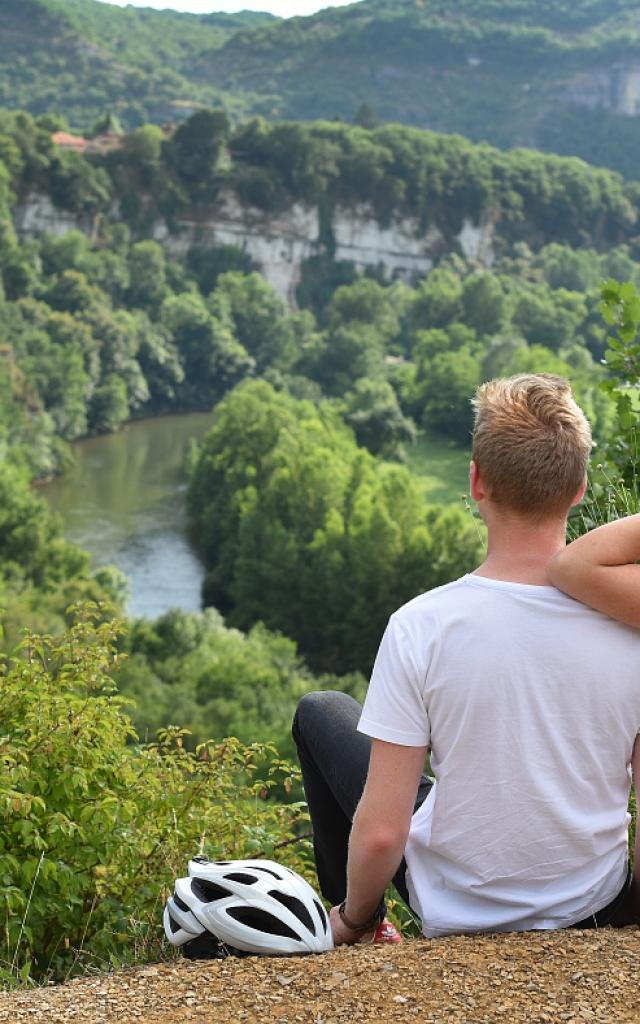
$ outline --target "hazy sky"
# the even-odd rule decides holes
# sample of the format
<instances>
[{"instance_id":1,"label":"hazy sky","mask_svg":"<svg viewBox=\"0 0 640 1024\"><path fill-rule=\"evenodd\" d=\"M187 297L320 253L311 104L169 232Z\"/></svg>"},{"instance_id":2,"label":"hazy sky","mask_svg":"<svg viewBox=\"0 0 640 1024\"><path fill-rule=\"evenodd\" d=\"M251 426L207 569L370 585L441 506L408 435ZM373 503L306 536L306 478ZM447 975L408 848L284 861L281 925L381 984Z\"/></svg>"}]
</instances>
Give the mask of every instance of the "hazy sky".
<instances>
[{"instance_id":1,"label":"hazy sky","mask_svg":"<svg viewBox=\"0 0 640 1024\"><path fill-rule=\"evenodd\" d=\"M234 13L243 10L267 11L282 17L308 15L328 6L342 6L355 0L100 0L123 7L129 5L137 7L150 7L158 9L171 9L184 12L201 13L221 12Z\"/></svg>"}]
</instances>

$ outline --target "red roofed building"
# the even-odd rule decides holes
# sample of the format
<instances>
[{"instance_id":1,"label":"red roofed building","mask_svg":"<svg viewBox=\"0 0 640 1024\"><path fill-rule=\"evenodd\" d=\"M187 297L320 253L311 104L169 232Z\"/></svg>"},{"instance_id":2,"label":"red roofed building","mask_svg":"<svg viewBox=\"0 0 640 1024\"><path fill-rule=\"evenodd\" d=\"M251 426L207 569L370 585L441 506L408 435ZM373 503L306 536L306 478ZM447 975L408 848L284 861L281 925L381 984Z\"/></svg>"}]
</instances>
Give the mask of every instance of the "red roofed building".
<instances>
[{"instance_id":1,"label":"red roofed building","mask_svg":"<svg viewBox=\"0 0 640 1024\"><path fill-rule=\"evenodd\" d=\"M52 135L52 142L57 146L63 149L76 151L83 154L89 142L82 137L73 135L67 132L59 131Z\"/></svg>"}]
</instances>

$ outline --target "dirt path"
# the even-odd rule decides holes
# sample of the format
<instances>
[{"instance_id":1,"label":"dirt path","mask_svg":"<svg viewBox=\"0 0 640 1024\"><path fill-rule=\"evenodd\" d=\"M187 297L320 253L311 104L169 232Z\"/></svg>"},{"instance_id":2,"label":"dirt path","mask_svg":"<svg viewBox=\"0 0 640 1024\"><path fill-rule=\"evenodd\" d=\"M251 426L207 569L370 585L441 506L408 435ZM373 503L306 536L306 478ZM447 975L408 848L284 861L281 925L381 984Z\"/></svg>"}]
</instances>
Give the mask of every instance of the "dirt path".
<instances>
[{"instance_id":1,"label":"dirt path","mask_svg":"<svg viewBox=\"0 0 640 1024\"><path fill-rule=\"evenodd\" d=\"M411 940L398 947L350 947L323 956L304 958L253 958L193 963L181 961L77 980L62 987L0 995L0 1022L40 1024L127 1024L144 1020L145 1024L357 1024L364 1022L429 1022L433 1024L529 1024L570 1022L640 1022L640 927L621 931L533 933L480 938L458 937L437 941Z\"/></svg>"}]
</instances>

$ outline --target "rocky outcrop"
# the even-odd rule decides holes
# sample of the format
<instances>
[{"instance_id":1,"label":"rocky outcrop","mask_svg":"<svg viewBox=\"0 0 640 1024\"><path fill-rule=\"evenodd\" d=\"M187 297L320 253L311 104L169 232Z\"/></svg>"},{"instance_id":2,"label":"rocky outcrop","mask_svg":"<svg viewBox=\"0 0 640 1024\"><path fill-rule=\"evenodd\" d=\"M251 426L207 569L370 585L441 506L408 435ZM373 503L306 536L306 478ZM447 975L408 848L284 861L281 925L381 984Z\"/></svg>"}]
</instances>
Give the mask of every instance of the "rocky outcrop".
<instances>
[{"instance_id":1,"label":"rocky outcrop","mask_svg":"<svg viewBox=\"0 0 640 1024\"><path fill-rule=\"evenodd\" d=\"M214 216L207 220L181 219L172 233L163 221L156 224L153 235L172 255L181 256L193 245L207 247L232 244L243 249L278 294L293 304L304 261L322 251L318 209L295 204L282 213L268 214L258 209L241 205L233 193L224 193L218 200ZM381 267L389 279L412 280L427 273L436 259L453 246L434 224L423 231L414 219L397 219L387 226L380 226L369 206L360 205L355 207L338 207L334 212L331 225L335 261L350 261L360 272L372 267ZM491 264L494 258L492 225L472 224L468 219L452 243L467 259L487 265Z\"/></svg>"},{"instance_id":2,"label":"rocky outcrop","mask_svg":"<svg viewBox=\"0 0 640 1024\"><path fill-rule=\"evenodd\" d=\"M243 249L276 292L292 305L305 261L323 250L318 209L296 204L281 212L268 214L258 209L241 205L234 193L221 194L208 218L181 218L171 231L163 220L155 224L152 235L171 255L182 257L194 245L209 248L230 244ZM453 248L471 261L490 266L494 257L494 233L492 224L475 224L466 219L457 236L449 240L434 224L422 229L417 221L407 218L395 220L384 226L380 225L371 209L364 204L354 207L338 207L334 212L331 225L335 261L350 261L360 272L372 267L381 268L388 278L410 281L427 273L437 258ZM75 227L91 234L95 226L56 208L47 196L35 195L15 212L16 229L22 237L33 237L43 232L60 236Z\"/></svg>"},{"instance_id":3,"label":"rocky outcrop","mask_svg":"<svg viewBox=\"0 0 640 1024\"><path fill-rule=\"evenodd\" d=\"M625 64L615 64L609 67L588 70L575 76L568 88L565 98L571 105L584 106L593 109L605 109L617 115L633 117L640 115L640 62Z\"/></svg>"},{"instance_id":4,"label":"rocky outcrop","mask_svg":"<svg viewBox=\"0 0 640 1024\"><path fill-rule=\"evenodd\" d=\"M172 233L164 222L157 222L152 235L174 256L183 256L194 244L206 248L224 245L233 245L244 250L275 291L288 301L293 302L296 288L300 280L303 264L317 249L319 230L317 209L295 204L282 213L268 215L255 208L242 206L232 192L221 195L210 219L181 219Z\"/></svg>"},{"instance_id":5,"label":"rocky outcrop","mask_svg":"<svg viewBox=\"0 0 640 1024\"><path fill-rule=\"evenodd\" d=\"M17 206L14 210L14 223L16 231L21 238L30 237L36 237L41 234L46 233L57 236L61 236L72 230L80 230L89 235L93 235L96 224L89 218L81 218L70 212L55 206L49 196L41 194L32 194L26 203Z\"/></svg>"}]
</instances>

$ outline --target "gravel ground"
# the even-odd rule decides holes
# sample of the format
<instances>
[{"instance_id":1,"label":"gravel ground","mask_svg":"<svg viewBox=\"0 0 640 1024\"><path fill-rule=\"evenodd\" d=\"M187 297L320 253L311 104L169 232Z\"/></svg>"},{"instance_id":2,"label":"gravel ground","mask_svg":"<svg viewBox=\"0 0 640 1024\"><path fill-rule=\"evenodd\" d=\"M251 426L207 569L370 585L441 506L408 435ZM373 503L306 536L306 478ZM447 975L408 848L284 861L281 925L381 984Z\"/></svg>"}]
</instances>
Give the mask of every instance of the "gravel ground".
<instances>
[{"instance_id":1,"label":"gravel ground","mask_svg":"<svg viewBox=\"0 0 640 1024\"><path fill-rule=\"evenodd\" d=\"M456 937L443 940L410 940L399 946L356 946L309 958L247 958L193 963L183 960L79 979L60 987L0 995L0 1022L40 1024L127 1024L144 1020L145 1024L358 1024L365 1022L429 1022L433 1024L528 1024L568 1022L640 1022L640 927L616 931L527 933L485 937Z\"/></svg>"}]
</instances>

